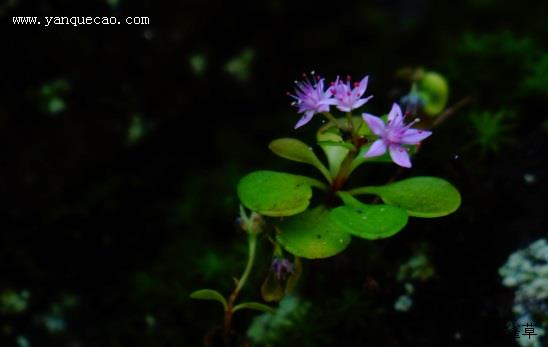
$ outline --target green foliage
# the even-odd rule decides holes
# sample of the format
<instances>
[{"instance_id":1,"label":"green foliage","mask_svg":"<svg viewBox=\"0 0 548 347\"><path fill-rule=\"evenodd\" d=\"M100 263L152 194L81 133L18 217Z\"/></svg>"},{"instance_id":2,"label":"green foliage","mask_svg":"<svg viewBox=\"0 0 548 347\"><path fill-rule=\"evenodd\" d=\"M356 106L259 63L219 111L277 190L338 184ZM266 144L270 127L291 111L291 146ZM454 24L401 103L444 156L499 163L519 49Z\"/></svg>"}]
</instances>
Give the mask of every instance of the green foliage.
<instances>
[{"instance_id":1,"label":"green foliage","mask_svg":"<svg viewBox=\"0 0 548 347\"><path fill-rule=\"evenodd\" d=\"M342 162L348 153L350 149L347 143L345 143L339 133L335 129L332 131L319 131L317 135L317 139L318 143L324 152L328 161L329 169L331 176L335 176L338 172L340 168Z\"/></svg>"},{"instance_id":2,"label":"green foliage","mask_svg":"<svg viewBox=\"0 0 548 347\"><path fill-rule=\"evenodd\" d=\"M291 216L303 212L308 207L312 194L311 185L320 183L308 177L270 171L256 171L247 175L240 180L237 190L239 198L244 206L260 214L267 216Z\"/></svg>"},{"instance_id":3,"label":"green foliage","mask_svg":"<svg viewBox=\"0 0 548 347\"><path fill-rule=\"evenodd\" d=\"M378 195L387 204L397 206L407 210L410 216L428 218L440 217L452 213L457 210L461 202L460 194L457 189L448 182L439 177L415 177L403 180L383 186L367 187L355 189L354 193L374 194Z\"/></svg>"},{"instance_id":4,"label":"green foliage","mask_svg":"<svg viewBox=\"0 0 548 347\"><path fill-rule=\"evenodd\" d=\"M524 89L530 92L537 93L548 93L548 54L544 53L538 60L531 64L530 71L526 76L523 83Z\"/></svg>"},{"instance_id":5,"label":"green foliage","mask_svg":"<svg viewBox=\"0 0 548 347\"><path fill-rule=\"evenodd\" d=\"M323 146L333 146L345 148L350 150L351 149L354 147L350 144L345 142L329 141L328 140L326 141L318 141L317 144ZM344 159L344 155L342 157L341 159Z\"/></svg>"},{"instance_id":6,"label":"green foliage","mask_svg":"<svg viewBox=\"0 0 548 347\"><path fill-rule=\"evenodd\" d=\"M207 68L207 59L204 55L200 54L195 54L189 57L189 64L191 69L194 73L194 74L198 76L202 76L205 72Z\"/></svg>"},{"instance_id":7,"label":"green foliage","mask_svg":"<svg viewBox=\"0 0 548 347\"><path fill-rule=\"evenodd\" d=\"M192 292L189 297L193 299L204 300L210 300L217 301L221 303L225 312L227 309L227 304L226 300L218 291L210 289L203 289Z\"/></svg>"},{"instance_id":8,"label":"green foliage","mask_svg":"<svg viewBox=\"0 0 548 347\"><path fill-rule=\"evenodd\" d=\"M30 296L30 291L24 290L18 292L11 290L6 290L0 293L0 313L5 314L15 314L24 312L28 308Z\"/></svg>"},{"instance_id":9,"label":"green foliage","mask_svg":"<svg viewBox=\"0 0 548 347\"><path fill-rule=\"evenodd\" d=\"M533 53L535 48L533 41L529 38L525 37L519 37L509 31L503 31L501 32L479 35L468 32L463 36L461 44L459 48L461 52L472 55L485 57L495 55L506 55L511 57L518 56L522 56L528 54Z\"/></svg>"},{"instance_id":10,"label":"green foliage","mask_svg":"<svg viewBox=\"0 0 548 347\"><path fill-rule=\"evenodd\" d=\"M479 146L483 153L490 151L495 152L499 152L502 147L511 142L511 138L509 134L511 128L510 121L514 116L513 112L505 110L502 110L495 113L487 111L482 111L472 112L469 117L470 122L474 136L473 145Z\"/></svg>"},{"instance_id":11,"label":"green foliage","mask_svg":"<svg viewBox=\"0 0 548 347\"><path fill-rule=\"evenodd\" d=\"M485 98L496 96L496 100L503 100L515 97L516 91L523 86L523 78L535 63L535 58L539 53L539 49L534 41L530 37L520 36L510 31L498 31L487 34L465 33L457 44L451 47L448 60L450 79L458 81L466 90L475 91ZM494 81L501 81L501 71L505 72L502 84ZM497 65L496 69L492 68L495 61ZM492 93L495 87L497 93Z\"/></svg>"},{"instance_id":12,"label":"green foliage","mask_svg":"<svg viewBox=\"0 0 548 347\"><path fill-rule=\"evenodd\" d=\"M327 158L330 172L332 177L336 176L340 169L343 161L351 150L354 149L354 145L344 140L340 129L330 124L320 128L317 134L317 142L324 152ZM349 129L353 128L356 134L364 138L373 135L361 117L352 117L352 122L350 122L345 118L340 118L336 121L344 128ZM367 161L375 161L379 158L368 158Z\"/></svg>"},{"instance_id":13,"label":"green foliage","mask_svg":"<svg viewBox=\"0 0 548 347\"><path fill-rule=\"evenodd\" d=\"M65 94L69 91L70 85L68 81L63 79L59 79L45 84L42 87L40 91L40 106L43 111L52 115L56 115L62 112L66 107L64 99Z\"/></svg>"},{"instance_id":14,"label":"green foliage","mask_svg":"<svg viewBox=\"0 0 548 347\"><path fill-rule=\"evenodd\" d=\"M290 332L306 324L306 320L311 307L311 303L307 301L303 301L295 296L287 296L281 301L278 309L273 313L266 313L255 318L247 331L247 335L256 346L272 347L283 345L285 336Z\"/></svg>"},{"instance_id":15,"label":"green foliage","mask_svg":"<svg viewBox=\"0 0 548 347\"><path fill-rule=\"evenodd\" d=\"M251 65L254 59L255 55L254 50L250 48L246 48L237 56L233 58L226 63L224 67L225 72L232 76L235 79L241 82L248 80L251 73Z\"/></svg>"},{"instance_id":16,"label":"green foliage","mask_svg":"<svg viewBox=\"0 0 548 347\"><path fill-rule=\"evenodd\" d=\"M142 115L137 113L132 116L128 129L127 137L129 145L132 145L140 141L147 131L147 126L144 121Z\"/></svg>"},{"instance_id":17,"label":"green foliage","mask_svg":"<svg viewBox=\"0 0 548 347\"><path fill-rule=\"evenodd\" d=\"M283 138L272 141L269 145L270 150L279 156L283 158L298 162L305 163L315 166L326 178L328 181L332 179L329 172L327 169L314 153L313 149L300 140L289 138Z\"/></svg>"},{"instance_id":18,"label":"green foliage","mask_svg":"<svg viewBox=\"0 0 548 347\"><path fill-rule=\"evenodd\" d=\"M282 138L273 141L268 145L271 151L283 158L299 162L306 163L313 165L315 165L320 161L314 153L313 149L300 140L291 138Z\"/></svg>"},{"instance_id":19,"label":"green foliage","mask_svg":"<svg viewBox=\"0 0 548 347\"><path fill-rule=\"evenodd\" d=\"M297 256L310 259L327 258L335 255L343 251L348 245L351 239L350 234L345 231L338 225L333 222L329 217L329 210L323 206L319 206L308 210L301 214L284 220L275 224L278 231L277 240L287 251Z\"/></svg>"},{"instance_id":20,"label":"green foliage","mask_svg":"<svg viewBox=\"0 0 548 347\"><path fill-rule=\"evenodd\" d=\"M424 72L421 77L417 82L417 92L422 101L424 102L423 109L426 114L430 116L435 116L442 112L445 108L449 97L449 88L446 79L441 75L435 72L432 72Z\"/></svg>"},{"instance_id":21,"label":"green foliage","mask_svg":"<svg viewBox=\"0 0 548 347\"><path fill-rule=\"evenodd\" d=\"M339 194L346 205L333 209L330 213L331 220L341 227L347 232L355 236L366 239L374 239L390 237L400 231L407 223L408 217L407 212L403 209L398 207L380 204L374 205L367 205L362 203L355 199L347 193L341 192Z\"/></svg>"}]
</instances>

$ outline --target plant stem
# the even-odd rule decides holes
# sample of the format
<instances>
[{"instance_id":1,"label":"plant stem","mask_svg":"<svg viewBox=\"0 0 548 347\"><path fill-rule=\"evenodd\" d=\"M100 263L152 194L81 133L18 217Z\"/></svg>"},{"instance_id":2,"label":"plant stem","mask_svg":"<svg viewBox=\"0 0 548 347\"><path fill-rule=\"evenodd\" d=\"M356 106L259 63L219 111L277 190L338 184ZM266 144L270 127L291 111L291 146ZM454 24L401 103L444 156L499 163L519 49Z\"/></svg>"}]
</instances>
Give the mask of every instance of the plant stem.
<instances>
[{"instance_id":1,"label":"plant stem","mask_svg":"<svg viewBox=\"0 0 548 347\"><path fill-rule=\"evenodd\" d=\"M467 96L456 103L450 107L449 107L440 115L435 120L432 125L432 129L440 125L441 124L448 118L454 114L462 108L473 101L474 101L472 97L468 96Z\"/></svg>"},{"instance_id":2,"label":"plant stem","mask_svg":"<svg viewBox=\"0 0 548 347\"><path fill-rule=\"evenodd\" d=\"M333 179L329 171L324 165L321 161L317 160L317 161L314 165L322 174L329 184L331 184ZM313 182L311 179L311 186L314 186L320 189L326 190L325 189L325 184L322 183L324 182L319 182L315 180Z\"/></svg>"},{"instance_id":3,"label":"plant stem","mask_svg":"<svg viewBox=\"0 0 548 347\"><path fill-rule=\"evenodd\" d=\"M351 140L352 144L356 147L356 151L360 151L359 150L364 143L364 137L360 137L358 130L360 127L359 125L356 127L353 120L353 116L351 112L347 112L346 114L348 125L348 129L346 130L350 132Z\"/></svg>"},{"instance_id":4,"label":"plant stem","mask_svg":"<svg viewBox=\"0 0 548 347\"><path fill-rule=\"evenodd\" d=\"M375 186L369 186L367 187L361 187L348 190L348 193L352 195L360 195L375 194L376 192Z\"/></svg>"},{"instance_id":5,"label":"plant stem","mask_svg":"<svg viewBox=\"0 0 548 347\"><path fill-rule=\"evenodd\" d=\"M223 324L225 340L225 345L228 346L229 340L231 323L232 319L234 303L238 296L241 290L247 281L252 269L254 262L256 253L257 243L257 234L248 233L248 258L246 266L242 275L239 280L237 280L235 289L233 291L230 295L224 317L224 324Z\"/></svg>"},{"instance_id":6,"label":"plant stem","mask_svg":"<svg viewBox=\"0 0 548 347\"><path fill-rule=\"evenodd\" d=\"M347 180L351 171L351 164L356 156L357 152L356 146L350 150L345 158L342 163L336 176L331 185L329 194L327 199L329 204L333 202L336 196L337 191L343 187Z\"/></svg>"},{"instance_id":7,"label":"plant stem","mask_svg":"<svg viewBox=\"0 0 548 347\"><path fill-rule=\"evenodd\" d=\"M248 234L248 251L249 251L247 264L241 277L235 290L234 291L237 297L239 292L242 288L246 282L249 276L254 263L257 241L257 235L253 234Z\"/></svg>"},{"instance_id":8,"label":"plant stem","mask_svg":"<svg viewBox=\"0 0 548 347\"><path fill-rule=\"evenodd\" d=\"M354 126L351 112L347 112L346 115L346 116L348 123L350 131L352 135L352 139L354 136Z\"/></svg>"}]
</instances>

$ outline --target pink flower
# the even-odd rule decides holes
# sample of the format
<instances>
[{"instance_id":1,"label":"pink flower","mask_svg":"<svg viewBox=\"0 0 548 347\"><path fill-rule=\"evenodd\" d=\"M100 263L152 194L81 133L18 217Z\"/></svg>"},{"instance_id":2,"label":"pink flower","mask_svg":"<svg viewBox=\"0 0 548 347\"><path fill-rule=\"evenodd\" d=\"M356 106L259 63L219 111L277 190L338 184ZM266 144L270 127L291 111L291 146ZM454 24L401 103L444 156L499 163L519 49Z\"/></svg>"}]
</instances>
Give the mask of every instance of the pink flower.
<instances>
[{"instance_id":1,"label":"pink flower","mask_svg":"<svg viewBox=\"0 0 548 347\"><path fill-rule=\"evenodd\" d=\"M368 82L368 76L366 76L359 82L354 83L354 88L351 87L351 79L348 75L346 82L341 82L338 76L329 89L335 99L335 105L340 111L349 112L363 105L374 96L369 96L365 98L361 98L366 90Z\"/></svg>"},{"instance_id":2,"label":"pink flower","mask_svg":"<svg viewBox=\"0 0 548 347\"><path fill-rule=\"evenodd\" d=\"M295 94L287 94L296 100L293 105L298 107L298 113L305 113L295 126L296 129L308 123L316 113L329 112L330 105L334 105L335 101L330 92L324 90L324 80L316 76L316 80L311 82L308 80L301 82L296 82Z\"/></svg>"},{"instance_id":3,"label":"pink flower","mask_svg":"<svg viewBox=\"0 0 548 347\"><path fill-rule=\"evenodd\" d=\"M388 115L388 122L386 125L381 118L365 113L361 116L374 134L381 137L374 142L364 156L367 157L376 157L384 154L388 148L392 162L400 166L408 168L412 166L406 149L401 145L416 145L433 133L429 131L410 128L419 120L417 119L405 126L404 119L400 106L396 103L394 103Z\"/></svg>"}]
</instances>

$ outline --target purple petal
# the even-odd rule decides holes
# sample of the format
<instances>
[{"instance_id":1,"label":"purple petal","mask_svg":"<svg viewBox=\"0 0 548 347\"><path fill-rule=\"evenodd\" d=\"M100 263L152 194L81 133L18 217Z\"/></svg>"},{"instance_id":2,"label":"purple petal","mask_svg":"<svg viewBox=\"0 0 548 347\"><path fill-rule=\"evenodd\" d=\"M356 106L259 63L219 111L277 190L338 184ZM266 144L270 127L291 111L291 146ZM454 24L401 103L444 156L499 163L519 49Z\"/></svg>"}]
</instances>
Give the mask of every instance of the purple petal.
<instances>
[{"instance_id":1,"label":"purple petal","mask_svg":"<svg viewBox=\"0 0 548 347\"><path fill-rule=\"evenodd\" d=\"M388 115L388 121L393 125L398 125L403 123L403 119L402 112L400 107L397 103L393 103L392 107Z\"/></svg>"},{"instance_id":2,"label":"purple petal","mask_svg":"<svg viewBox=\"0 0 548 347\"><path fill-rule=\"evenodd\" d=\"M358 94L360 96L362 96L364 93L367 87L368 81L368 77L370 76L365 76L360 82L357 88Z\"/></svg>"},{"instance_id":3,"label":"purple petal","mask_svg":"<svg viewBox=\"0 0 548 347\"><path fill-rule=\"evenodd\" d=\"M359 99L355 102L354 103L352 107L354 109L356 109L360 107L369 101L373 96L369 96L369 97L361 99Z\"/></svg>"},{"instance_id":4,"label":"purple petal","mask_svg":"<svg viewBox=\"0 0 548 347\"><path fill-rule=\"evenodd\" d=\"M320 105L322 104L318 105L316 109L316 113L322 113L329 112L329 105Z\"/></svg>"},{"instance_id":5,"label":"purple petal","mask_svg":"<svg viewBox=\"0 0 548 347\"><path fill-rule=\"evenodd\" d=\"M307 111L298 122L295 126L294 129L296 129L308 123L312 118L314 114L314 112L312 111Z\"/></svg>"},{"instance_id":6,"label":"purple petal","mask_svg":"<svg viewBox=\"0 0 548 347\"><path fill-rule=\"evenodd\" d=\"M345 104L341 102L338 102L336 105L337 108L342 112L350 112L351 110L352 109Z\"/></svg>"},{"instance_id":7,"label":"purple petal","mask_svg":"<svg viewBox=\"0 0 548 347\"><path fill-rule=\"evenodd\" d=\"M389 149L390 155L394 163L395 163L400 166L408 168L412 167L411 166L409 156L406 150L402 146L395 144L390 144Z\"/></svg>"},{"instance_id":8,"label":"purple petal","mask_svg":"<svg viewBox=\"0 0 548 347\"><path fill-rule=\"evenodd\" d=\"M385 126L385 125L382 119L378 117L371 115L372 114L363 113L362 116L363 119L374 134L378 136L382 136L384 134Z\"/></svg>"},{"instance_id":9,"label":"purple petal","mask_svg":"<svg viewBox=\"0 0 548 347\"><path fill-rule=\"evenodd\" d=\"M332 94L330 92L328 96L327 93L324 98L325 99L320 100L319 103L321 105L335 105L337 104L337 100L331 97Z\"/></svg>"},{"instance_id":10,"label":"purple petal","mask_svg":"<svg viewBox=\"0 0 548 347\"><path fill-rule=\"evenodd\" d=\"M409 130L406 130L401 139L402 144L409 144L413 145L418 143L426 138L432 134L432 132L424 130L411 129L407 129Z\"/></svg>"},{"instance_id":11,"label":"purple petal","mask_svg":"<svg viewBox=\"0 0 548 347\"><path fill-rule=\"evenodd\" d=\"M322 77L317 83L315 87L316 90L319 90L323 92L324 88L324 80Z\"/></svg>"},{"instance_id":12,"label":"purple petal","mask_svg":"<svg viewBox=\"0 0 548 347\"><path fill-rule=\"evenodd\" d=\"M364 156L366 158L370 157L374 157L382 155L386 152L386 146L383 140L379 139L374 142Z\"/></svg>"},{"instance_id":13,"label":"purple petal","mask_svg":"<svg viewBox=\"0 0 548 347\"><path fill-rule=\"evenodd\" d=\"M356 109L360 107L368 101L365 99L359 99L353 103L351 108L354 109Z\"/></svg>"}]
</instances>

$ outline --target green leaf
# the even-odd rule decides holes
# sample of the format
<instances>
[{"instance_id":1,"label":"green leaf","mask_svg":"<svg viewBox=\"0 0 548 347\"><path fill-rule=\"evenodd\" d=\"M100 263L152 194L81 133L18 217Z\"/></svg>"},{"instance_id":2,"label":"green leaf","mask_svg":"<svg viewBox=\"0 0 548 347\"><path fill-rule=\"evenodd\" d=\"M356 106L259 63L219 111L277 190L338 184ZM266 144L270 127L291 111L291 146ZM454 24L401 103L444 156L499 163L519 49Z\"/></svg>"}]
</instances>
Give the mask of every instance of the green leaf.
<instances>
[{"instance_id":1,"label":"green leaf","mask_svg":"<svg viewBox=\"0 0 548 347\"><path fill-rule=\"evenodd\" d=\"M337 146L349 149L352 149L354 146L351 144L346 142L328 141L318 141L317 144L323 146L321 145L330 146Z\"/></svg>"},{"instance_id":2,"label":"green leaf","mask_svg":"<svg viewBox=\"0 0 548 347\"><path fill-rule=\"evenodd\" d=\"M343 140L339 133L336 133L332 131L326 131L322 132L320 131L317 135L318 143L324 152L327 158L329 166L329 170L332 177L336 176L344 159L347 155L349 151L346 144Z\"/></svg>"},{"instance_id":3,"label":"green leaf","mask_svg":"<svg viewBox=\"0 0 548 347\"><path fill-rule=\"evenodd\" d=\"M314 166L331 182L331 177L327 169L318 158L311 147L299 140L291 138L283 138L272 141L269 145L269 149L280 157L294 161L309 164Z\"/></svg>"},{"instance_id":4,"label":"green leaf","mask_svg":"<svg viewBox=\"0 0 548 347\"><path fill-rule=\"evenodd\" d=\"M355 236L367 239L374 239L390 237L398 232L407 224L408 218L408 214L404 209L397 207L383 204L377 205L370 205L364 204L355 199L349 194L345 192L339 192L339 196L343 199L345 206L341 206L334 209L330 212L330 218L337 224L347 232Z\"/></svg>"},{"instance_id":5,"label":"green leaf","mask_svg":"<svg viewBox=\"0 0 548 347\"><path fill-rule=\"evenodd\" d=\"M223 308L226 312L227 308L227 303L225 299L218 291L210 289L202 289L200 290L194 291L194 292L190 294L190 298L194 299L203 300L212 300L220 302L223 306Z\"/></svg>"},{"instance_id":6,"label":"green leaf","mask_svg":"<svg viewBox=\"0 0 548 347\"><path fill-rule=\"evenodd\" d=\"M368 137L373 135L372 131L369 128L361 116L356 116L354 117L353 118L353 125L358 135Z\"/></svg>"},{"instance_id":7,"label":"green leaf","mask_svg":"<svg viewBox=\"0 0 548 347\"><path fill-rule=\"evenodd\" d=\"M446 106L449 94L449 88L446 79L440 74L433 72L425 72L422 77L418 82L417 87L417 92L423 101L424 103L424 112L430 116L437 116Z\"/></svg>"},{"instance_id":8,"label":"green leaf","mask_svg":"<svg viewBox=\"0 0 548 347\"><path fill-rule=\"evenodd\" d=\"M414 177L397 182L382 186L369 187L365 187L352 190L350 193L354 194L375 194L380 196L383 201L387 204L400 207L407 210L409 216L429 218L439 217L447 215L457 210L461 202L461 198L460 194L456 188L448 182L439 177Z\"/></svg>"},{"instance_id":9,"label":"green leaf","mask_svg":"<svg viewBox=\"0 0 548 347\"><path fill-rule=\"evenodd\" d=\"M329 218L329 210L323 206L318 206L301 214L285 220L276 225L278 231L277 240L287 251L297 256L310 259L325 258L333 256L341 252L347 247L351 240L351 236Z\"/></svg>"},{"instance_id":10,"label":"green leaf","mask_svg":"<svg viewBox=\"0 0 548 347\"><path fill-rule=\"evenodd\" d=\"M297 139L289 138L282 138L272 141L269 145L269 149L276 154L281 157L291 160L304 163L315 165L319 160L314 153L311 147L310 147L303 142Z\"/></svg>"},{"instance_id":11,"label":"green leaf","mask_svg":"<svg viewBox=\"0 0 548 347\"><path fill-rule=\"evenodd\" d=\"M311 186L322 186L322 183L308 177L289 174L271 171L255 171L246 175L240 180L237 190L239 198L244 206L260 214L267 216L291 216L303 212L308 207L312 194Z\"/></svg>"},{"instance_id":12,"label":"green leaf","mask_svg":"<svg viewBox=\"0 0 548 347\"><path fill-rule=\"evenodd\" d=\"M256 302L246 302L237 305L233 307L233 312L235 312L241 309L251 309L266 312L272 313L275 312L275 308L273 308L264 304Z\"/></svg>"}]
</instances>

